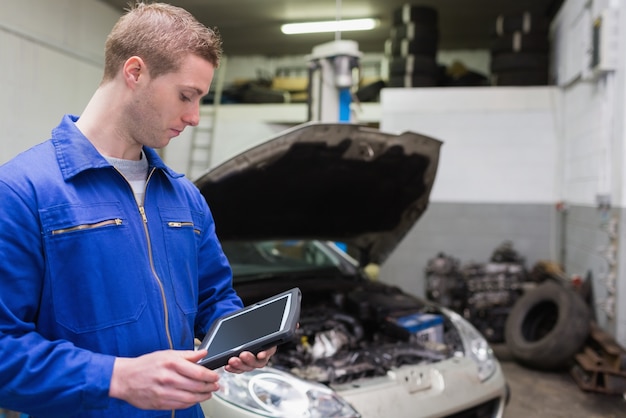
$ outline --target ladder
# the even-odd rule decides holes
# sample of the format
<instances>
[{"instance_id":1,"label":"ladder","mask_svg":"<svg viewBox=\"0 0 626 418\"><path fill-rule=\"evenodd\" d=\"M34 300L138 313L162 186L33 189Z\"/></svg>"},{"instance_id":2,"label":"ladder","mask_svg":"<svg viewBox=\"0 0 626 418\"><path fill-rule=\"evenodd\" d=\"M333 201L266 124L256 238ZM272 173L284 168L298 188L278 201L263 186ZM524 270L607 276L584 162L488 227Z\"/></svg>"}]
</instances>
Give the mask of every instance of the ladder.
<instances>
[{"instance_id":1,"label":"ladder","mask_svg":"<svg viewBox=\"0 0 626 418\"><path fill-rule=\"evenodd\" d=\"M213 142L215 137L216 129L217 112L220 104L223 89L226 64L226 57L222 56L218 70L215 79L215 92L212 105L202 105L200 108L200 116L198 125L192 128L191 139L186 172L187 177L194 180L206 171L209 167L211 162Z\"/></svg>"}]
</instances>

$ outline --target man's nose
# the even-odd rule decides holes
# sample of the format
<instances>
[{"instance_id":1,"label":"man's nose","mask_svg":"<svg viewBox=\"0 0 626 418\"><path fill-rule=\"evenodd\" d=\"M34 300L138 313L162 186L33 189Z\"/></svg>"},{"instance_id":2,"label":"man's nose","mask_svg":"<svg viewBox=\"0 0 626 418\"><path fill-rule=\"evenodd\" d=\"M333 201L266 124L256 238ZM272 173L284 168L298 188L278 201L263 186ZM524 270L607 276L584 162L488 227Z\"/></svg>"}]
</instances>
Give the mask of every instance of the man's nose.
<instances>
[{"instance_id":1,"label":"man's nose","mask_svg":"<svg viewBox=\"0 0 626 418\"><path fill-rule=\"evenodd\" d=\"M187 124L191 126L196 126L199 124L200 112L199 108L199 104L193 105L193 109L190 109L183 117L183 121Z\"/></svg>"}]
</instances>

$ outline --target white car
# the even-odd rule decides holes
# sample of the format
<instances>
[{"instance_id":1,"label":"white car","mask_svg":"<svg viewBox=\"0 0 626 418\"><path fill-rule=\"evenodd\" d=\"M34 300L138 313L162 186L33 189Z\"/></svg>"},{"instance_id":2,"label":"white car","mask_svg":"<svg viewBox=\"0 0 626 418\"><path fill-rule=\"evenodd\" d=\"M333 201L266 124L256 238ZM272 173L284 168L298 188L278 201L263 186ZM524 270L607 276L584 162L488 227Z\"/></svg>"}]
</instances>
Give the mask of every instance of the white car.
<instances>
[{"instance_id":1,"label":"white car","mask_svg":"<svg viewBox=\"0 0 626 418\"><path fill-rule=\"evenodd\" d=\"M508 387L500 366L484 337L458 314L408 294L367 274L380 265L425 211L437 169L440 141L410 132L399 135L384 134L375 129L356 125L309 123L294 128L223 163L195 180L215 216L217 232L234 271L234 286L247 305L296 286L303 292L300 325L295 339L280 346L268 367L243 374L230 374L221 369L220 390L202 406L207 417L320 417L400 418L405 417L502 417L508 397Z\"/></svg>"}]
</instances>

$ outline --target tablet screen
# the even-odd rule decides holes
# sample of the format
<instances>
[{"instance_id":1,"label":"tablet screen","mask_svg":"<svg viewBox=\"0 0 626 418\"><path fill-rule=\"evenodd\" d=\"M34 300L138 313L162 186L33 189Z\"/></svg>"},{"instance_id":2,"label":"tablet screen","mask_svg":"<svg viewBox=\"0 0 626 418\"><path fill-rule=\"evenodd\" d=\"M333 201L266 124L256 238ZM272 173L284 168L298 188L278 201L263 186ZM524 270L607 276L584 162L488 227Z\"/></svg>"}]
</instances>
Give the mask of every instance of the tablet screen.
<instances>
[{"instance_id":1,"label":"tablet screen","mask_svg":"<svg viewBox=\"0 0 626 418\"><path fill-rule=\"evenodd\" d=\"M235 349L242 346L247 343L250 343L282 330L285 325L289 312L289 300L291 295L287 294L280 298L258 306L253 310L246 311L219 321L212 339L207 342L208 356L212 356Z\"/></svg>"}]
</instances>

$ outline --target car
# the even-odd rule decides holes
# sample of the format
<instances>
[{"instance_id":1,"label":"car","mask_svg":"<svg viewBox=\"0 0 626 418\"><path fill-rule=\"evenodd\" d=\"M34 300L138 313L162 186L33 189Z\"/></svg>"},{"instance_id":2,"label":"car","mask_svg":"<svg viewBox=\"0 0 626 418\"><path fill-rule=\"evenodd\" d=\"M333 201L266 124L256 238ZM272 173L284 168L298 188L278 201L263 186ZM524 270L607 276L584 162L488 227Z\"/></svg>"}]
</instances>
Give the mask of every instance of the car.
<instances>
[{"instance_id":1,"label":"car","mask_svg":"<svg viewBox=\"0 0 626 418\"><path fill-rule=\"evenodd\" d=\"M204 173L194 181L211 208L221 245L232 267L234 287L246 305L297 286L303 292L299 327L293 340L281 344L267 367L242 374L232 374L220 369L220 390L201 406L207 417L359 417L363 418L442 417L502 417L508 397L508 387L501 368L487 341L471 324L455 312L415 296L385 282L378 268L426 210L436 175L442 141L412 132L397 134L384 133L375 128L355 124L310 122L290 128L272 139L243 152Z\"/></svg>"}]
</instances>

